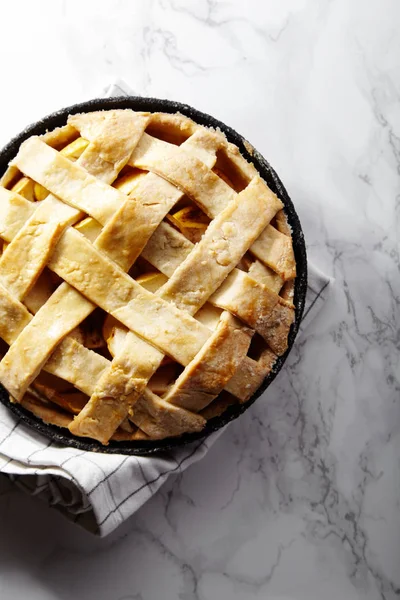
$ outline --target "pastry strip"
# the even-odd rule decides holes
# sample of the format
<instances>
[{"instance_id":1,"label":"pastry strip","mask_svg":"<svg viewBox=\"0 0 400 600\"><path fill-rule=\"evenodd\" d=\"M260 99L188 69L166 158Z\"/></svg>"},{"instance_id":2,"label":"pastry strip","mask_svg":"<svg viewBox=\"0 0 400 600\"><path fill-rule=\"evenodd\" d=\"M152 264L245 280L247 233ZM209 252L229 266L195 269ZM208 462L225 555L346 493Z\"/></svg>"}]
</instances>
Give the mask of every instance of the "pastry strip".
<instances>
[{"instance_id":1,"label":"pastry strip","mask_svg":"<svg viewBox=\"0 0 400 600\"><path fill-rule=\"evenodd\" d=\"M292 303L280 298L278 306L277 304L267 318L265 325L264 338L273 352L279 356L283 354L287 350L288 344L288 336L290 328L295 318L295 311Z\"/></svg>"},{"instance_id":2,"label":"pastry strip","mask_svg":"<svg viewBox=\"0 0 400 600\"><path fill-rule=\"evenodd\" d=\"M6 241L9 242L16 236L27 220L29 219L36 209L36 205L18 194L10 191L4 188L0 187L0 237Z\"/></svg>"},{"instance_id":3,"label":"pastry strip","mask_svg":"<svg viewBox=\"0 0 400 600\"><path fill-rule=\"evenodd\" d=\"M251 277L260 283L264 285L274 292L279 293L284 283L283 278L268 267L256 259L250 266L248 272Z\"/></svg>"},{"instance_id":4,"label":"pastry strip","mask_svg":"<svg viewBox=\"0 0 400 600\"><path fill-rule=\"evenodd\" d=\"M237 370L248 350L252 335L251 330L245 328L233 317L228 312L224 312L221 316L218 326L213 334L193 360L184 370L163 399L167 402L198 413L209 404L222 390Z\"/></svg>"},{"instance_id":5,"label":"pastry strip","mask_svg":"<svg viewBox=\"0 0 400 600\"><path fill-rule=\"evenodd\" d=\"M134 406L134 422L148 435L153 439L162 439L166 437L179 435L186 432L194 432L202 430L206 422L204 418L194 413L168 403L154 394L147 387Z\"/></svg>"},{"instance_id":6,"label":"pastry strip","mask_svg":"<svg viewBox=\"0 0 400 600\"><path fill-rule=\"evenodd\" d=\"M296 277L296 266L291 238L280 232L272 226L270 224L261 234L251 247L251 252L261 261L276 272L285 280Z\"/></svg>"},{"instance_id":7,"label":"pastry strip","mask_svg":"<svg viewBox=\"0 0 400 600\"><path fill-rule=\"evenodd\" d=\"M48 262L51 254L55 247L65 227L76 221L77 211L53 197L49 196L36 210L20 230L6 249L0 260L0 281L17 299L21 300L33 286L41 272Z\"/></svg>"},{"instance_id":8,"label":"pastry strip","mask_svg":"<svg viewBox=\"0 0 400 600\"><path fill-rule=\"evenodd\" d=\"M89 301L81 298L76 303L75 291L64 282L52 295L46 303L30 321L12 344L0 363L0 380L14 398L20 400L30 384L40 371L44 363L60 340L76 327L76 321L83 311L83 301L86 306L86 317L95 308Z\"/></svg>"},{"instance_id":9,"label":"pastry strip","mask_svg":"<svg viewBox=\"0 0 400 600\"><path fill-rule=\"evenodd\" d=\"M0 336L6 343L11 344L27 326L31 320L32 316L23 304L16 299L0 284Z\"/></svg>"},{"instance_id":10,"label":"pastry strip","mask_svg":"<svg viewBox=\"0 0 400 600\"><path fill-rule=\"evenodd\" d=\"M99 379L110 364L110 361L99 354L85 347L71 337L66 337L57 347L44 366L44 370L57 376L71 383L78 389L85 393L90 397Z\"/></svg>"},{"instance_id":11,"label":"pastry strip","mask_svg":"<svg viewBox=\"0 0 400 600\"><path fill-rule=\"evenodd\" d=\"M181 192L174 186L154 174L150 173L140 178L128 200L120 208L97 239L96 247L105 252L124 269L128 270L140 254L152 234L168 212L182 196ZM131 224L129 229L127 223Z\"/></svg>"},{"instance_id":12,"label":"pastry strip","mask_svg":"<svg viewBox=\"0 0 400 600\"><path fill-rule=\"evenodd\" d=\"M129 163L132 166L154 172L173 184L198 203L207 215L212 218L222 211L228 203L235 198L236 192L231 188L202 161L189 150L183 146L176 146L152 137L145 133L131 156Z\"/></svg>"},{"instance_id":13,"label":"pastry strip","mask_svg":"<svg viewBox=\"0 0 400 600\"><path fill-rule=\"evenodd\" d=\"M13 162L23 173L39 183L57 197L77 210L82 211L92 216L103 225L112 217L117 208L123 203L126 197L117 190L111 187L99 179L91 175L83 168L72 162L50 147L37 137L31 137L21 145L18 153Z\"/></svg>"},{"instance_id":14,"label":"pastry strip","mask_svg":"<svg viewBox=\"0 0 400 600\"><path fill-rule=\"evenodd\" d=\"M262 353L258 360L254 360L247 356L242 362L239 370L232 377L225 387L225 390L229 392L236 397L242 402L246 402L255 392L260 386L266 376L272 369L277 357L268 347Z\"/></svg>"},{"instance_id":15,"label":"pastry strip","mask_svg":"<svg viewBox=\"0 0 400 600\"><path fill-rule=\"evenodd\" d=\"M266 338L268 320L271 313L279 300L279 296L275 293L253 279L246 273L238 269L234 269L213 295L209 298L209 302L218 307L229 311L240 318L249 325L263 337Z\"/></svg>"},{"instance_id":16,"label":"pastry strip","mask_svg":"<svg viewBox=\"0 0 400 600\"><path fill-rule=\"evenodd\" d=\"M92 392L90 401L83 409L78 416L70 426L70 431L73 433L98 439L103 443L107 443L114 432L126 416L131 406L143 391L148 381L163 359L163 354L158 350L136 336L127 334L125 338L122 350L105 371Z\"/></svg>"},{"instance_id":17,"label":"pastry strip","mask_svg":"<svg viewBox=\"0 0 400 600\"><path fill-rule=\"evenodd\" d=\"M185 260L174 272L170 279L158 292L160 296L169 301L173 301L178 307L193 314L199 309L213 292L218 288L273 217L281 204L274 194L265 185L257 175L244 190L236 196L210 224L202 238Z\"/></svg>"}]
</instances>

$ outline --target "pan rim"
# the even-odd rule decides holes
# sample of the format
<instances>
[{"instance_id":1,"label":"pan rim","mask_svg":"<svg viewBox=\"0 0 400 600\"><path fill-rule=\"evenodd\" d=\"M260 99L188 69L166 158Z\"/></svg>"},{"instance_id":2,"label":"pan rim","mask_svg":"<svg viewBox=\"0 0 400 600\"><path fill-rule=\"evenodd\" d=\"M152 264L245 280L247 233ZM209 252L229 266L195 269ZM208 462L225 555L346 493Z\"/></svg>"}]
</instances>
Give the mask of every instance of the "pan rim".
<instances>
[{"instance_id":1,"label":"pan rim","mask_svg":"<svg viewBox=\"0 0 400 600\"><path fill-rule=\"evenodd\" d=\"M181 447L207 437L241 415L265 392L282 368L293 346L299 327L303 313L307 288L307 257L304 237L299 218L292 202L278 175L268 162L249 142L233 129L221 121L186 104L171 100L136 96L125 96L121 97L99 98L75 104L61 109L30 125L12 139L0 152L0 173L3 174L9 162L16 154L21 143L32 135L39 135L65 124L68 115L80 112L90 112L115 108L128 108L141 111L174 113L178 112L192 119L201 125L220 129L226 136L228 140L237 146L244 158L253 164L262 177L283 203L288 222L292 230L292 237L297 269L294 294L295 318L289 333L287 350L283 356L277 358L272 369L258 389L246 403L231 405L221 415L208 420L204 429L196 433L186 433L180 436L163 440L144 440L120 442L110 442L107 447L94 440L73 436L69 431L44 422L18 404L12 403L4 387L0 385L0 401L16 415L22 423L58 444L82 450L112 454L137 455L149 455Z\"/></svg>"}]
</instances>

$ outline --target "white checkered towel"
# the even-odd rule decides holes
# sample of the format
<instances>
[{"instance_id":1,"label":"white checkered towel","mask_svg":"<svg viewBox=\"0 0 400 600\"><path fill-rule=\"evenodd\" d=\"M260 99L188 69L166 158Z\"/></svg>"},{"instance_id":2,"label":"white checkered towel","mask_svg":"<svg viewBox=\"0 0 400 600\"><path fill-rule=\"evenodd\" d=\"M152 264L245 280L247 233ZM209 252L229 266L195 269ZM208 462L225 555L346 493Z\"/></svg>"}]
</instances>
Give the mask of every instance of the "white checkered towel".
<instances>
[{"instance_id":1,"label":"white checkered towel","mask_svg":"<svg viewBox=\"0 0 400 600\"><path fill-rule=\"evenodd\" d=\"M4 473L30 494L37 495L72 519L94 533L105 536L141 507L161 486L171 473L178 473L202 458L223 430L218 431L202 441L152 457L141 457L93 453L56 445L24 425L4 406L0 404L0 473ZM308 294L301 329L305 328L322 306L332 280L309 264ZM108 88L107 96L126 95L132 93L122 81Z\"/></svg>"}]
</instances>

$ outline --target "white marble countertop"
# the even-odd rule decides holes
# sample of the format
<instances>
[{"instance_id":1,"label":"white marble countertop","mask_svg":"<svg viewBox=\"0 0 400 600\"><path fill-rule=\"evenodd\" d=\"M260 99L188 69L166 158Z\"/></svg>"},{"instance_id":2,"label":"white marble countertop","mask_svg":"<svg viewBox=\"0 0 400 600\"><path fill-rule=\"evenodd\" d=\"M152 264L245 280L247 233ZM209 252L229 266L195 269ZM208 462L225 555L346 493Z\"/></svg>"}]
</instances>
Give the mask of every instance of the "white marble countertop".
<instances>
[{"instance_id":1,"label":"white marble countertop","mask_svg":"<svg viewBox=\"0 0 400 600\"><path fill-rule=\"evenodd\" d=\"M400 74L400 4L395 0L239 0L224 2L209 0L100 1L18 0L1 3L2 107L0 142L4 143L28 123L64 105L96 96L116 77L124 78L139 94L181 100L216 116L242 133L271 161L288 189L302 219L311 260L336 279L333 294L309 331L299 341L268 395L228 428L204 460L167 485L109 539L93 538L38 501L25 496L0 477L0 599L152 600L156 599L393 600L400 596L400 411L399 320Z\"/></svg>"}]
</instances>

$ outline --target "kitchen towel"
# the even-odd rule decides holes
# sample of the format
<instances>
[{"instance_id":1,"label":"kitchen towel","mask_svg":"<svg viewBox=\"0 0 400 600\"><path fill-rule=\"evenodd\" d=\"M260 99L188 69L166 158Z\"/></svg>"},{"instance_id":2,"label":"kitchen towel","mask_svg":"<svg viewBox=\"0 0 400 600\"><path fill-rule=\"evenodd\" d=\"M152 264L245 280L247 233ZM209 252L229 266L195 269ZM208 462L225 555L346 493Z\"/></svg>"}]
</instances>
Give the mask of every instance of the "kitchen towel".
<instances>
[{"instance_id":1,"label":"kitchen towel","mask_svg":"<svg viewBox=\"0 0 400 600\"><path fill-rule=\"evenodd\" d=\"M155 493L171 474L177 474L202 458L223 431L223 429L202 440L187 446L149 457L142 457L94 453L56 445L24 425L4 406L0 404L0 472L6 475L25 491L39 497L88 530L101 536L106 536L136 511ZM307 298L300 334L310 323L322 306L328 294L332 280L313 266L309 265ZM124 82L119 81L108 88L106 96L129 95L133 93Z\"/></svg>"}]
</instances>

